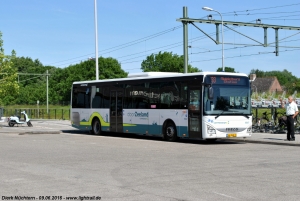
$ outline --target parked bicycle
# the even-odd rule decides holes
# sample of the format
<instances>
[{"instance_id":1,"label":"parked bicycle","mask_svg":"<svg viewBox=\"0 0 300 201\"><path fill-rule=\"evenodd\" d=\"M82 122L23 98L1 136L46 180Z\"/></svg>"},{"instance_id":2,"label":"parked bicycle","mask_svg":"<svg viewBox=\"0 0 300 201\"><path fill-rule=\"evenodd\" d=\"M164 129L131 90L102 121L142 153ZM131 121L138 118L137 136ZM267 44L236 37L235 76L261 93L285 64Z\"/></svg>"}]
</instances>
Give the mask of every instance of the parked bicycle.
<instances>
[{"instance_id":1,"label":"parked bicycle","mask_svg":"<svg viewBox=\"0 0 300 201\"><path fill-rule=\"evenodd\" d=\"M252 132L266 132L274 129L275 125L274 117L271 119L273 119L271 122L268 116L269 112L268 114L267 111L262 113L262 117L258 118L259 117L254 117L252 121Z\"/></svg>"},{"instance_id":2,"label":"parked bicycle","mask_svg":"<svg viewBox=\"0 0 300 201\"><path fill-rule=\"evenodd\" d=\"M287 117L284 113L282 116L278 118L278 126L275 127L275 129L274 133L286 133L287 131ZM300 134L300 119L299 115L297 115L294 120L294 128L295 134Z\"/></svg>"},{"instance_id":3,"label":"parked bicycle","mask_svg":"<svg viewBox=\"0 0 300 201\"><path fill-rule=\"evenodd\" d=\"M299 113L295 118L295 134L300 134L300 120Z\"/></svg>"}]
</instances>

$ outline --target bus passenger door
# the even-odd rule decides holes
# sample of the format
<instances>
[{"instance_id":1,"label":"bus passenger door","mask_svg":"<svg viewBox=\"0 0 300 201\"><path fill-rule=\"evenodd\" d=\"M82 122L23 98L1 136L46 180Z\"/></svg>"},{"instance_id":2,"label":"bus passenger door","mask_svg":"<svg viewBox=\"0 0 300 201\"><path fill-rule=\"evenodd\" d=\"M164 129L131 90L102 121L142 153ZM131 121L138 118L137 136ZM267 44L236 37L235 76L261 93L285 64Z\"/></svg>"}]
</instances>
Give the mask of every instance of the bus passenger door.
<instances>
[{"instance_id":1,"label":"bus passenger door","mask_svg":"<svg viewBox=\"0 0 300 201\"><path fill-rule=\"evenodd\" d=\"M123 132L123 110L122 106L123 98L123 92L121 91L111 91L110 94L110 131L115 132Z\"/></svg>"},{"instance_id":2,"label":"bus passenger door","mask_svg":"<svg viewBox=\"0 0 300 201\"><path fill-rule=\"evenodd\" d=\"M200 88L190 87L189 94L189 106L188 110L189 132L189 138L202 138L201 115L201 90Z\"/></svg>"}]
</instances>

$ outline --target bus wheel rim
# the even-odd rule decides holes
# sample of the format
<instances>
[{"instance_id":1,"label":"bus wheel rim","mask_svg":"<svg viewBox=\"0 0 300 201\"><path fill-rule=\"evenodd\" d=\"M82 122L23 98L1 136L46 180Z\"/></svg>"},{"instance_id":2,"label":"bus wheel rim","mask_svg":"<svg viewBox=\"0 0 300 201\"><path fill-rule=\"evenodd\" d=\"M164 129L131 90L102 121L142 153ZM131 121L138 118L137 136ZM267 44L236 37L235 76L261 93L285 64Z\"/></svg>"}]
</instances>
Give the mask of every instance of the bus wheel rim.
<instances>
[{"instance_id":1,"label":"bus wheel rim","mask_svg":"<svg viewBox=\"0 0 300 201\"><path fill-rule=\"evenodd\" d=\"M167 132L166 133L168 137L173 137L175 133L175 131L174 127L170 126L169 127L168 126L166 130Z\"/></svg>"}]
</instances>

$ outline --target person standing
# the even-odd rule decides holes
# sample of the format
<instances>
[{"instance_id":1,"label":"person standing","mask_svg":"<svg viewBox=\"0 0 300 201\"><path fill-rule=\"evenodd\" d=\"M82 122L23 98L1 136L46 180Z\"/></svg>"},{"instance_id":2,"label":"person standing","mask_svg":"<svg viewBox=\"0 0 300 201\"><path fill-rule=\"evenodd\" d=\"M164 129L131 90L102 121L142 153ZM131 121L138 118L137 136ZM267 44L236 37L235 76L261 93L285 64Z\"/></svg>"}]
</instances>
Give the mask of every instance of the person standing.
<instances>
[{"instance_id":1,"label":"person standing","mask_svg":"<svg viewBox=\"0 0 300 201\"><path fill-rule=\"evenodd\" d=\"M282 99L280 99L281 105L282 108L286 108L287 124L287 141L295 141L294 126L294 120L295 118L298 114L298 109L297 104L293 101L293 97L291 96L288 97L288 102L287 104L283 104Z\"/></svg>"}]
</instances>

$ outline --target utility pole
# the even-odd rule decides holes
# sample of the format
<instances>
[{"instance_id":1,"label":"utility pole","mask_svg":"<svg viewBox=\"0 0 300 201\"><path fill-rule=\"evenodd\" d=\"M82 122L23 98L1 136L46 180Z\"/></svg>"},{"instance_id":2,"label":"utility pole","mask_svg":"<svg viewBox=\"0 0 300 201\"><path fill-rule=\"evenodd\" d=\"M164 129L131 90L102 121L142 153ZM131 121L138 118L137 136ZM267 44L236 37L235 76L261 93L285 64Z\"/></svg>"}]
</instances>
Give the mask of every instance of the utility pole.
<instances>
[{"instance_id":1,"label":"utility pole","mask_svg":"<svg viewBox=\"0 0 300 201\"><path fill-rule=\"evenodd\" d=\"M46 74L42 74L28 73L17 73L18 75L18 82L20 82L19 79L19 75L33 75L42 76L46 76L46 102L47 114L49 113L48 102L49 102L48 99L48 78L50 74L49 75L48 70L46 70Z\"/></svg>"},{"instance_id":2,"label":"utility pole","mask_svg":"<svg viewBox=\"0 0 300 201\"><path fill-rule=\"evenodd\" d=\"M96 72L96 80L99 80L98 63L98 38L97 23L97 0L94 0L94 11L95 15L94 13L95 17L95 56Z\"/></svg>"},{"instance_id":3,"label":"utility pole","mask_svg":"<svg viewBox=\"0 0 300 201\"><path fill-rule=\"evenodd\" d=\"M47 108L47 114L49 114L48 101L48 70L46 70L46 89L47 93L46 91L47 96L46 94L47 98L46 96Z\"/></svg>"},{"instance_id":4,"label":"utility pole","mask_svg":"<svg viewBox=\"0 0 300 201\"><path fill-rule=\"evenodd\" d=\"M183 43L184 59L184 73L188 73L188 22L182 22L183 24ZM183 19L188 19L188 14L187 7L183 7Z\"/></svg>"}]
</instances>

